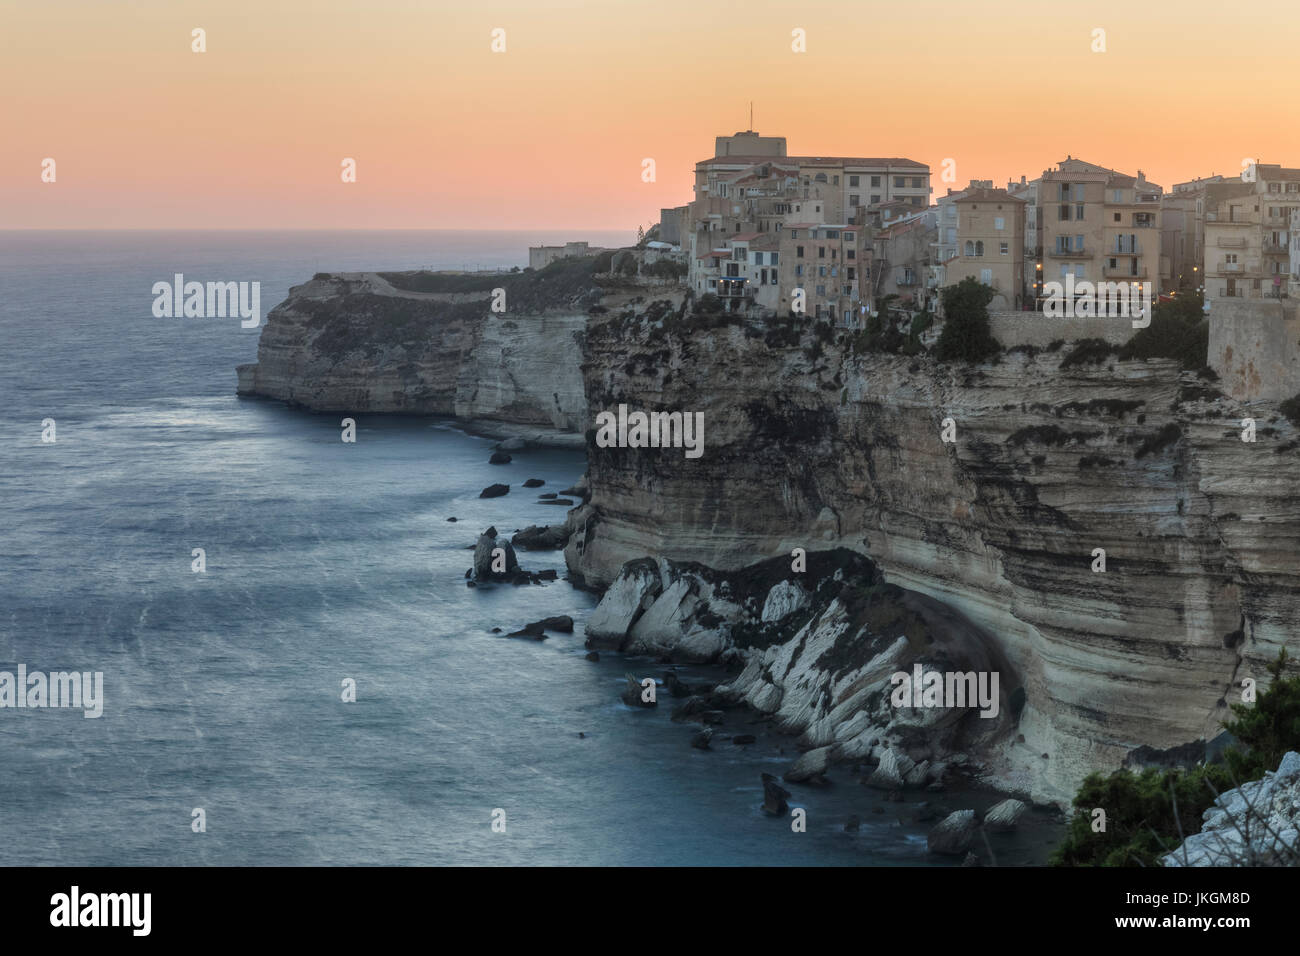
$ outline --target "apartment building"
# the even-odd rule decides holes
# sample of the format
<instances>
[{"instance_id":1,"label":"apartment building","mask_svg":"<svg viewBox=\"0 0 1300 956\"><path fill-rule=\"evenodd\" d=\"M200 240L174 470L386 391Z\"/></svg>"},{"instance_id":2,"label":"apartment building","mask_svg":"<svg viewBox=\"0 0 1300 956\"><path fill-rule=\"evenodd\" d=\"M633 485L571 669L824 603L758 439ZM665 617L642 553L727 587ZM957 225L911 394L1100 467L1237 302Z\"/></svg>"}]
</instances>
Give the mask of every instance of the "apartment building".
<instances>
[{"instance_id":1,"label":"apartment building","mask_svg":"<svg viewBox=\"0 0 1300 956\"><path fill-rule=\"evenodd\" d=\"M1207 301L1223 298L1266 299L1287 297L1293 273L1291 241L1292 215L1300 205L1300 170L1273 164L1254 164L1237 179L1209 184L1205 191L1204 251L1204 288Z\"/></svg>"},{"instance_id":2,"label":"apartment building","mask_svg":"<svg viewBox=\"0 0 1300 956\"><path fill-rule=\"evenodd\" d=\"M1045 170L1039 182L1039 218L1042 226L1043 264L1039 282L1062 282L1071 274L1077 282L1151 282L1153 289L1158 285L1161 238L1159 229L1162 187L1148 181L1141 169L1135 177L1069 157L1054 169Z\"/></svg>"},{"instance_id":3,"label":"apartment building","mask_svg":"<svg viewBox=\"0 0 1300 956\"><path fill-rule=\"evenodd\" d=\"M1012 195L1008 190L983 187L967 190L951 204L956 211L956 255L945 263L947 285L956 284L969 277L993 288L995 295L989 307L994 310L1020 309L1025 295L1025 260L1024 249L1026 201Z\"/></svg>"},{"instance_id":4,"label":"apartment building","mask_svg":"<svg viewBox=\"0 0 1300 956\"><path fill-rule=\"evenodd\" d=\"M1204 235L1206 191L1209 185L1225 182L1224 176L1214 175L1176 184L1161 200L1161 292L1191 291L1201 287L1204 277Z\"/></svg>"},{"instance_id":5,"label":"apartment building","mask_svg":"<svg viewBox=\"0 0 1300 956\"><path fill-rule=\"evenodd\" d=\"M714 157L696 163L694 197L680 218L680 236L690 264L689 283L698 293L715 289L720 279L747 279L746 283L726 282L729 302L737 309L751 302L759 306L775 299L777 311L788 309L791 289L806 278L839 280L804 284L808 313L842 318L856 295L871 294L869 285L844 293L860 282L861 260L870 258L870 226L901 221L928 209L931 177L927 165L903 158L787 156L784 137L763 137L751 130L716 138ZM786 259L786 229L797 226L805 240L809 230L819 229L817 240L835 240L836 256L853 251L854 265L833 265L836 275L795 275L796 262ZM765 261L755 276L740 270L728 276L728 264L753 265L730 257L742 252L746 257L761 252ZM767 283L762 281L762 268L770 269L773 254L778 262L777 278L781 292L773 297L770 270ZM776 248L758 249L749 236L779 236ZM843 281L850 268L856 278Z\"/></svg>"},{"instance_id":6,"label":"apartment building","mask_svg":"<svg viewBox=\"0 0 1300 956\"><path fill-rule=\"evenodd\" d=\"M846 224L791 223L780 232L781 291L775 308L785 314L792 308L794 290L802 290L806 315L843 327L861 328L865 311L871 308L870 287L872 272L872 239L862 228Z\"/></svg>"}]
</instances>

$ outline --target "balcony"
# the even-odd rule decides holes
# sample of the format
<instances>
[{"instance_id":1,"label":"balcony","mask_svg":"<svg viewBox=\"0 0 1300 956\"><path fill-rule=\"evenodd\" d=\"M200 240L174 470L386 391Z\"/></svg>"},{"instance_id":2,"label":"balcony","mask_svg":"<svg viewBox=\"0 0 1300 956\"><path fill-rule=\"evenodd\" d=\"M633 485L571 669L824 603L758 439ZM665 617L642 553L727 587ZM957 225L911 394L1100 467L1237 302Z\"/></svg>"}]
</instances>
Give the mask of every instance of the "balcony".
<instances>
[{"instance_id":1,"label":"balcony","mask_svg":"<svg viewBox=\"0 0 1300 956\"><path fill-rule=\"evenodd\" d=\"M1143 280L1147 278L1147 270L1145 266L1139 266L1135 272L1131 266L1121 266L1111 267L1107 266L1103 268L1103 274L1104 278L1126 279Z\"/></svg>"},{"instance_id":2,"label":"balcony","mask_svg":"<svg viewBox=\"0 0 1300 956\"><path fill-rule=\"evenodd\" d=\"M1266 215L1262 217L1262 223L1267 226L1285 226L1289 225L1290 217L1286 215Z\"/></svg>"},{"instance_id":3,"label":"balcony","mask_svg":"<svg viewBox=\"0 0 1300 956\"><path fill-rule=\"evenodd\" d=\"M1265 242L1263 245L1263 251L1264 255L1287 256L1290 254L1287 244L1283 243Z\"/></svg>"},{"instance_id":4,"label":"balcony","mask_svg":"<svg viewBox=\"0 0 1300 956\"><path fill-rule=\"evenodd\" d=\"M1047 253L1049 257L1060 259L1082 259L1091 258L1091 253L1085 249L1066 249L1059 247L1052 249Z\"/></svg>"},{"instance_id":5,"label":"balcony","mask_svg":"<svg viewBox=\"0 0 1300 956\"><path fill-rule=\"evenodd\" d=\"M1243 267L1242 263L1236 263L1220 262L1217 271L1221 273L1238 273L1243 271Z\"/></svg>"},{"instance_id":6,"label":"balcony","mask_svg":"<svg viewBox=\"0 0 1300 956\"><path fill-rule=\"evenodd\" d=\"M1222 248L1244 248L1246 244L1245 237L1219 237L1216 242L1217 247Z\"/></svg>"},{"instance_id":7,"label":"balcony","mask_svg":"<svg viewBox=\"0 0 1300 956\"><path fill-rule=\"evenodd\" d=\"M1140 246L1128 244L1117 244L1105 254L1109 256L1138 256L1142 254Z\"/></svg>"},{"instance_id":8,"label":"balcony","mask_svg":"<svg viewBox=\"0 0 1300 956\"><path fill-rule=\"evenodd\" d=\"M915 275L905 274L897 280L896 285L900 287L913 287L918 285L918 281Z\"/></svg>"}]
</instances>

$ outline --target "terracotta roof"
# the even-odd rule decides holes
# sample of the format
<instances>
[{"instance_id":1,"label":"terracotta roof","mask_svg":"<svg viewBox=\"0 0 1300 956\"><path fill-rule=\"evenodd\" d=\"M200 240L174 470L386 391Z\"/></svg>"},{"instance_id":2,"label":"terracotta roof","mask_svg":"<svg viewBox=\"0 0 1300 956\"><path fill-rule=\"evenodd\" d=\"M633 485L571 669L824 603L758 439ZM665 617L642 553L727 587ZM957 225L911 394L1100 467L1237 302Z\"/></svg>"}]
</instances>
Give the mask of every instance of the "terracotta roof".
<instances>
[{"instance_id":1,"label":"terracotta roof","mask_svg":"<svg viewBox=\"0 0 1300 956\"><path fill-rule=\"evenodd\" d=\"M957 202L990 201L999 201L1025 204L1025 200L1012 195L1004 189L997 188L991 189L982 188L967 191Z\"/></svg>"},{"instance_id":2,"label":"terracotta roof","mask_svg":"<svg viewBox=\"0 0 1300 956\"><path fill-rule=\"evenodd\" d=\"M784 163L783 168L791 168L795 166L861 166L881 168L902 168L928 170L928 165L909 159L896 157L889 158L837 157L792 156L782 157L744 156L720 156L698 161L696 166L719 165L749 165L776 164L778 160Z\"/></svg>"}]
</instances>

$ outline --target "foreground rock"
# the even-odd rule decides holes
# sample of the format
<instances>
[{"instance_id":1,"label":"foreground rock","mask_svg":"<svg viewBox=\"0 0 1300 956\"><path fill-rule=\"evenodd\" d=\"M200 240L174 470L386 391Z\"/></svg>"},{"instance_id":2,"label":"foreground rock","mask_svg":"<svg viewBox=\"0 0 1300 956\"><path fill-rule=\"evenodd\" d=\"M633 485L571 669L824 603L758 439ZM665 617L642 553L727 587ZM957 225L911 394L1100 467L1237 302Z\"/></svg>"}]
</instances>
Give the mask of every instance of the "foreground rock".
<instances>
[{"instance_id":1,"label":"foreground rock","mask_svg":"<svg viewBox=\"0 0 1300 956\"><path fill-rule=\"evenodd\" d=\"M531 525L518 532L511 539L512 544L516 547L526 550L555 550L563 548L568 539L568 533L564 526L539 526Z\"/></svg>"},{"instance_id":2,"label":"foreground rock","mask_svg":"<svg viewBox=\"0 0 1300 956\"><path fill-rule=\"evenodd\" d=\"M509 485L496 483L483 489L478 497L482 499L500 497L509 493Z\"/></svg>"},{"instance_id":3,"label":"foreground rock","mask_svg":"<svg viewBox=\"0 0 1300 956\"><path fill-rule=\"evenodd\" d=\"M626 705L648 708L657 706L657 697L648 694L650 688L644 687L632 674L626 674L626 683L621 698Z\"/></svg>"},{"instance_id":4,"label":"foreground rock","mask_svg":"<svg viewBox=\"0 0 1300 956\"><path fill-rule=\"evenodd\" d=\"M564 633L572 633L574 629L574 620L570 617L566 615L548 618L527 624L519 631L508 634L509 637L525 636L534 637L540 640L545 638L545 631L549 630Z\"/></svg>"},{"instance_id":5,"label":"foreground rock","mask_svg":"<svg viewBox=\"0 0 1300 956\"><path fill-rule=\"evenodd\" d=\"M497 451L490 456L489 463L495 465L501 465L510 463L512 460L512 456L502 451Z\"/></svg>"},{"instance_id":6,"label":"foreground rock","mask_svg":"<svg viewBox=\"0 0 1300 956\"><path fill-rule=\"evenodd\" d=\"M1265 773L1264 778L1222 793L1204 814L1201 832L1187 838L1179 848L1161 859L1164 866L1300 866L1300 753L1292 751L1285 754L1276 772Z\"/></svg>"},{"instance_id":7,"label":"foreground rock","mask_svg":"<svg viewBox=\"0 0 1300 956\"><path fill-rule=\"evenodd\" d=\"M474 548L473 566L466 572L466 577L470 579L467 583L474 587L481 582L509 583L514 585L537 584L557 578L557 574L552 568L539 572L529 572L519 565L514 549L510 542L499 535L495 527L489 527L479 538Z\"/></svg>"},{"instance_id":8,"label":"foreground rock","mask_svg":"<svg viewBox=\"0 0 1300 956\"><path fill-rule=\"evenodd\" d=\"M801 756L789 770L783 775L786 782L805 783L811 782L824 783L824 775L829 768L831 747L823 747L809 751Z\"/></svg>"},{"instance_id":9,"label":"foreground rock","mask_svg":"<svg viewBox=\"0 0 1300 956\"><path fill-rule=\"evenodd\" d=\"M997 804L989 809L984 816L983 825L986 830L997 832L1006 832L1014 830L1017 826L1019 820L1028 807L1024 802L1013 798L1009 798Z\"/></svg>"},{"instance_id":10,"label":"foreground rock","mask_svg":"<svg viewBox=\"0 0 1300 956\"><path fill-rule=\"evenodd\" d=\"M971 848L978 830L978 824L974 810L967 809L953 812L931 830L927 837L927 845L930 852L947 855L963 855Z\"/></svg>"},{"instance_id":11,"label":"foreground rock","mask_svg":"<svg viewBox=\"0 0 1300 956\"><path fill-rule=\"evenodd\" d=\"M788 800L791 796L790 792L781 787L775 776L763 772L762 779L764 790L764 802L761 810L770 815L781 815L787 813L789 809Z\"/></svg>"}]
</instances>

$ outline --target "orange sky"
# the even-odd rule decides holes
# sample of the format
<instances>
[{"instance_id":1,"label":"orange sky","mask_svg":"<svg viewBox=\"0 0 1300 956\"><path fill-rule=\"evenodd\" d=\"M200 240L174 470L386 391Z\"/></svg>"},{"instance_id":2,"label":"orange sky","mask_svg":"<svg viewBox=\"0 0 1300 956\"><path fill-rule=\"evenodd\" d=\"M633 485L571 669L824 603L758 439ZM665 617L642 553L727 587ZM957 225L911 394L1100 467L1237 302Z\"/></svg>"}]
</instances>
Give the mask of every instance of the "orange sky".
<instances>
[{"instance_id":1,"label":"orange sky","mask_svg":"<svg viewBox=\"0 0 1300 956\"><path fill-rule=\"evenodd\" d=\"M714 136L745 128L752 98L757 131L788 137L790 153L904 156L931 164L937 193L942 160L955 158L958 181L1037 174L1068 153L1169 185L1198 175L1239 173L1243 156L1300 167L1300 126L1291 119L1299 84L1289 55L1300 39L1300 15L1290 0L1258 0L1240 10L1199 0L1082 3L823 0L460 0L0 0L0 228L632 228L691 198L692 163L711 154ZM340 182L342 158L358 160L358 182ZM207 53L190 52L192 28L207 30ZM41 160L57 162L57 183L41 183ZM794 28L807 31L807 53L790 51ZM657 181L642 183L641 160L656 159ZM494 27L506 30L506 52L490 52ZM1105 28L1107 52L1092 53L1092 30Z\"/></svg>"}]
</instances>

